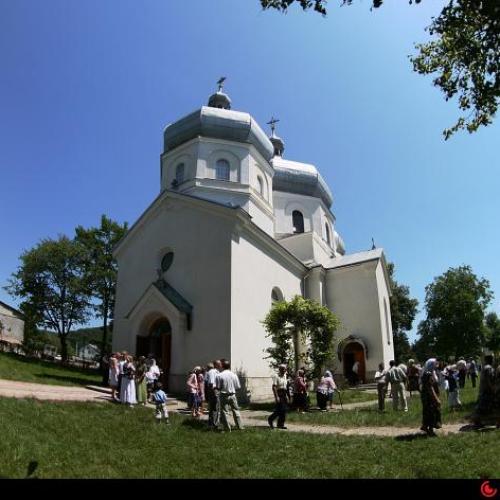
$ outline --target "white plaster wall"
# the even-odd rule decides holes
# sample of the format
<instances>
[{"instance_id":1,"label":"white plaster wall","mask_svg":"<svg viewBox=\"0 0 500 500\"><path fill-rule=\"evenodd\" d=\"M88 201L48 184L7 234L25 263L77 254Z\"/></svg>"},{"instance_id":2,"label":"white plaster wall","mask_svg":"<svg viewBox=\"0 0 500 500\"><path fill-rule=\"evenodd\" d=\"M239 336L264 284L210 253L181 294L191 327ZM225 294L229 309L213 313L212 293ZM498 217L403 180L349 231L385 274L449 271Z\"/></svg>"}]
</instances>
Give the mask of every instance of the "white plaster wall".
<instances>
[{"instance_id":1,"label":"white plaster wall","mask_svg":"<svg viewBox=\"0 0 500 500\"><path fill-rule=\"evenodd\" d=\"M232 241L232 264L231 287L232 308L231 327L232 334L231 351L232 366L237 371L244 372L247 377L251 377L252 399L272 398L271 385L271 379L272 371L269 366L269 361L264 359L264 350L271 345L270 339L266 337L266 332L261 322L269 311L272 304L271 294L273 287L279 287L283 293L286 300L290 300L294 295L301 295L302 272L289 270L289 266L270 252L262 245L258 243L248 234L239 235L235 234Z\"/></svg>"},{"instance_id":2,"label":"white plaster wall","mask_svg":"<svg viewBox=\"0 0 500 500\"><path fill-rule=\"evenodd\" d=\"M306 232L297 234L278 240L280 244L290 252L298 259L302 262L308 265L316 265L320 264L325 266L331 261L333 250L323 239L314 232Z\"/></svg>"},{"instance_id":3,"label":"white plaster wall","mask_svg":"<svg viewBox=\"0 0 500 500\"><path fill-rule=\"evenodd\" d=\"M16 316L10 309L3 307L0 303L0 320L3 326L2 335L15 338L22 342L24 338L24 321Z\"/></svg>"},{"instance_id":4,"label":"white plaster wall","mask_svg":"<svg viewBox=\"0 0 500 500\"><path fill-rule=\"evenodd\" d=\"M293 233L292 213L295 209L301 211L304 217L304 232L314 231L326 243L325 222L328 221L333 235L334 219L332 214L326 208L321 199L292 193L287 193L279 191L273 191L273 197L275 220L275 231L276 235Z\"/></svg>"},{"instance_id":5,"label":"white plaster wall","mask_svg":"<svg viewBox=\"0 0 500 500\"><path fill-rule=\"evenodd\" d=\"M340 340L352 334L360 337L364 340L368 350L368 358L366 362L366 374L368 379L377 368L380 362L387 364L391 358L387 343L383 341L385 336L382 327L384 318L381 314L379 293L383 292L380 288L380 278L377 272L378 261L372 261L358 265L327 270L326 287L326 299L328 307L342 320L342 330L336 334ZM338 364L338 372L342 374L342 365Z\"/></svg>"},{"instance_id":6,"label":"white plaster wall","mask_svg":"<svg viewBox=\"0 0 500 500\"><path fill-rule=\"evenodd\" d=\"M232 219L195 207L182 200L167 198L138 229L136 233L118 249L117 256L119 270L118 274L115 316L115 331L113 337L113 349L135 352L139 320L130 321L125 317L157 277L156 271L160 266L161 258L168 249L174 252L174 259L171 267L165 274L165 280L193 305L192 330L186 332L184 339L172 338L172 375L185 375L195 364L203 364L216 357L230 357L230 279L230 262ZM158 310L168 312L160 300L158 303L149 303L144 313L149 315ZM175 345L184 349L183 353L175 352ZM152 314L151 321L155 319Z\"/></svg>"},{"instance_id":7,"label":"white plaster wall","mask_svg":"<svg viewBox=\"0 0 500 500\"><path fill-rule=\"evenodd\" d=\"M382 340L384 354L383 359L388 366L388 361L394 359L394 345L392 331L392 326L390 304L390 299L388 286L384 276L383 264L381 260L379 260L376 270L376 275L379 304L379 313L381 322ZM384 310L384 309L384 298L387 305L387 317ZM409 360L399 360L397 361L406 363Z\"/></svg>"}]
</instances>

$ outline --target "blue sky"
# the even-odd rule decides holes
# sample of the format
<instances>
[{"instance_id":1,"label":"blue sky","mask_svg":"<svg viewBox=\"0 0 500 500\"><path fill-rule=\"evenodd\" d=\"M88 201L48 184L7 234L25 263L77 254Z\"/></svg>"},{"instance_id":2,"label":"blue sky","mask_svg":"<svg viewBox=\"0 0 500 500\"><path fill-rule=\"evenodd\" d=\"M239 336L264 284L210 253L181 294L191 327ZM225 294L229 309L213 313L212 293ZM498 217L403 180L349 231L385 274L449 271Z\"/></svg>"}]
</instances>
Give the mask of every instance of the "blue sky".
<instances>
[{"instance_id":1,"label":"blue sky","mask_svg":"<svg viewBox=\"0 0 500 500\"><path fill-rule=\"evenodd\" d=\"M491 310L500 311L500 268L496 263L500 237L496 227L500 205L498 155L499 122L473 135L460 133L445 143L440 133L459 116L456 104L446 103L429 78L413 73L409 59L414 43L428 39L424 28L445 2L434 0L411 6L400 0L387 1L381 9L370 12L370 0L361 0L347 8L332 0L328 18L294 8L286 15L261 10L258 0L189 0L0 0L0 192L1 206L0 285L4 285L17 266L20 253L36 244L41 238L73 233L75 225L96 226L102 212L121 222L133 223L158 193L163 127L205 104L220 75L228 76L225 88L233 100L233 109L249 111L264 128L271 115L280 117L277 131L286 143L285 158L316 164L333 190L336 224L349 252L370 249L372 235L396 266L398 281L407 284L423 306L425 285L452 266L470 264L476 273L489 279L496 294ZM17 302L0 289L0 299L16 306Z\"/></svg>"}]
</instances>

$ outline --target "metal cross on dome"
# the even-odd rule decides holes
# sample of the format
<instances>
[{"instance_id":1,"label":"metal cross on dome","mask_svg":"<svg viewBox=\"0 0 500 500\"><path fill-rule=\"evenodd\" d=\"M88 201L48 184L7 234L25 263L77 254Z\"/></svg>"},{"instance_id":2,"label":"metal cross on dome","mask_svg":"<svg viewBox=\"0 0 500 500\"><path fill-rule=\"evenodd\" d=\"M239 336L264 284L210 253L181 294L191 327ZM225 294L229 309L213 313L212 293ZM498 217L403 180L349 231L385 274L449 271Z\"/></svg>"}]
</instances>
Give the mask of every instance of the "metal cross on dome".
<instances>
[{"instance_id":1,"label":"metal cross on dome","mask_svg":"<svg viewBox=\"0 0 500 500\"><path fill-rule=\"evenodd\" d=\"M270 118L272 119L268 122L266 123L269 124L271 127L271 131L274 136L274 133L276 126L275 124L280 121L280 120L273 117Z\"/></svg>"},{"instance_id":2,"label":"metal cross on dome","mask_svg":"<svg viewBox=\"0 0 500 500\"><path fill-rule=\"evenodd\" d=\"M224 83L226 79L226 77L222 76L224 77L219 77L221 78L217 81L218 87L218 92L221 92Z\"/></svg>"}]
</instances>

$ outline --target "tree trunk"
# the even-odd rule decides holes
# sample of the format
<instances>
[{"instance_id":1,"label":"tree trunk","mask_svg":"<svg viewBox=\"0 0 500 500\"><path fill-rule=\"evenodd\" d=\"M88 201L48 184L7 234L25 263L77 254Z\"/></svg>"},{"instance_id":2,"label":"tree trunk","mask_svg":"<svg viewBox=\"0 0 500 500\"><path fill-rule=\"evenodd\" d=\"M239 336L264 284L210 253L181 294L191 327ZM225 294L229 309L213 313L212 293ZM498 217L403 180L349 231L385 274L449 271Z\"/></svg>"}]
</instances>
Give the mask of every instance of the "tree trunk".
<instances>
[{"instance_id":1,"label":"tree trunk","mask_svg":"<svg viewBox=\"0 0 500 500\"><path fill-rule=\"evenodd\" d=\"M61 360L62 364L66 364L69 362L68 361L67 339L65 334L59 334L60 341L61 345Z\"/></svg>"}]
</instances>

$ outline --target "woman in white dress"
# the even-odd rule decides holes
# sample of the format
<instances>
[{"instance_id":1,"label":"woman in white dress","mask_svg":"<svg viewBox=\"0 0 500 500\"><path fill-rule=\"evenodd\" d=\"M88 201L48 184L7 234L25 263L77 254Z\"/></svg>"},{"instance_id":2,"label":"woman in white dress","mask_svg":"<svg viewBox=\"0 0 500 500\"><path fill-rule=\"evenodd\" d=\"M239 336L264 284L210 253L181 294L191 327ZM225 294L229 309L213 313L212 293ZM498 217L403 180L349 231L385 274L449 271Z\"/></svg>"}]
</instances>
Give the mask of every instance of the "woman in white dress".
<instances>
[{"instance_id":1,"label":"woman in white dress","mask_svg":"<svg viewBox=\"0 0 500 500\"><path fill-rule=\"evenodd\" d=\"M123 367L123 375L121 387L120 399L122 403L127 404L131 407L137 403L136 397L135 376L135 372L136 370L134 365L132 356L128 356L126 362Z\"/></svg>"}]
</instances>

